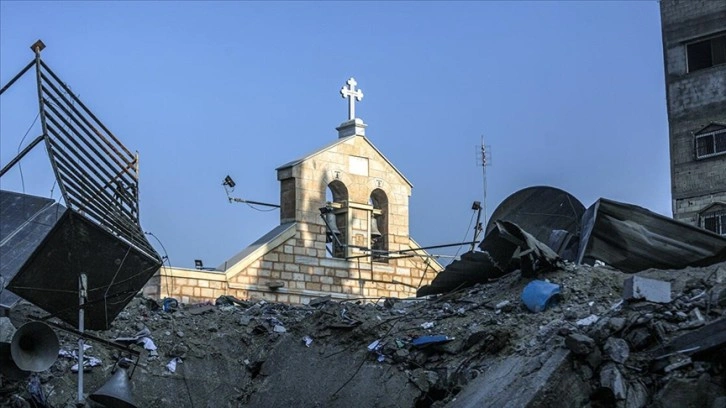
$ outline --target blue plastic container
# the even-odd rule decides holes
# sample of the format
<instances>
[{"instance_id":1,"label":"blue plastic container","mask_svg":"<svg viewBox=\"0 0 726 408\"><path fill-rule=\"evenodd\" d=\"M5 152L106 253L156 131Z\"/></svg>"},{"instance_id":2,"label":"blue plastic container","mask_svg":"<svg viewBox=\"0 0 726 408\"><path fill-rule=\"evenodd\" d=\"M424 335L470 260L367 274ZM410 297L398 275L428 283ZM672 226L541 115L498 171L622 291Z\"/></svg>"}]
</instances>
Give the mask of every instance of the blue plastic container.
<instances>
[{"instance_id":1,"label":"blue plastic container","mask_svg":"<svg viewBox=\"0 0 726 408\"><path fill-rule=\"evenodd\" d=\"M535 280L526 285L521 296L522 300L528 309L533 312L538 313L543 311L553 303L556 301L560 292L560 285L540 280Z\"/></svg>"}]
</instances>

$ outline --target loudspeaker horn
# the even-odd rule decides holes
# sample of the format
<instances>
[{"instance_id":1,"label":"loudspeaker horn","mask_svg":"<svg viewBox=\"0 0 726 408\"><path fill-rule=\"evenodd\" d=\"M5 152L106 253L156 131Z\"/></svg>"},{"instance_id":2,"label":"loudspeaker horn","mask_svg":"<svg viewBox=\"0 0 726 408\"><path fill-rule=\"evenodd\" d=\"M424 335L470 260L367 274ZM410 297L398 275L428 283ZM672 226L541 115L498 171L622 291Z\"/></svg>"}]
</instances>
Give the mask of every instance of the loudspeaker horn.
<instances>
[{"instance_id":1,"label":"loudspeaker horn","mask_svg":"<svg viewBox=\"0 0 726 408\"><path fill-rule=\"evenodd\" d=\"M49 369L57 359L60 347L57 336L50 326L42 322L34 321L25 324L18 329L13 336L11 344L11 353L13 360L20 370L39 372Z\"/></svg>"},{"instance_id":2,"label":"loudspeaker horn","mask_svg":"<svg viewBox=\"0 0 726 408\"><path fill-rule=\"evenodd\" d=\"M23 371L16 365L11 356L11 343L5 342L0 342L0 373L2 376L16 380L20 380L24 379L28 377L29 373L28 371Z\"/></svg>"},{"instance_id":3,"label":"loudspeaker horn","mask_svg":"<svg viewBox=\"0 0 726 408\"><path fill-rule=\"evenodd\" d=\"M116 371L110 379L98 390L89 396L89 399L108 408L138 408L133 400L132 391L132 385L129 380L126 369L122 367L118 367Z\"/></svg>"}]
</instances>

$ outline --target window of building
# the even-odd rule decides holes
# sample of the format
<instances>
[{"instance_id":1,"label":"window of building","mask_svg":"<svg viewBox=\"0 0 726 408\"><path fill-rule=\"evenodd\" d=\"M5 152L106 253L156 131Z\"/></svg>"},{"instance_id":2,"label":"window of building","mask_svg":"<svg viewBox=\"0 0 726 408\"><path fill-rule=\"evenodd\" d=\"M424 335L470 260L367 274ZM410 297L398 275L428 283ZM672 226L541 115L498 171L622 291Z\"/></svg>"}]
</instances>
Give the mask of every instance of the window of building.
<instances>
[{"instance_id":1,"label":"window of building","mask_svg":"<svg viewBox=\"0 0 726 408\"><path fill-rule=\"evenodd\" d=\"M700 132L695 134L696 152L696 157L700 159L723 154L726 154L726 129L720 129L707 132Z\"/></svg>"},{"instance_id":2,"label":"window of building","mask_svg":"<svg viewBox=\"0 0 726 408\"><path fill-rule=\"evenodd\" d=\"M718 65L726 64L726 33L723 33L708 39L698 41L687 45L688 71L692 72Z\"/></svg>"},{"instance_id":3,"label":"window of building","mask_svg":"<svg viewBox=\"0 0 726 408\"><path fill-rule=\"evenodd\" d=\"M710 231L717 233L717 234L726 236L726 211L720 211L722 212L711 213L703 216L703 228Z\"/></svg>"}]
</instances>

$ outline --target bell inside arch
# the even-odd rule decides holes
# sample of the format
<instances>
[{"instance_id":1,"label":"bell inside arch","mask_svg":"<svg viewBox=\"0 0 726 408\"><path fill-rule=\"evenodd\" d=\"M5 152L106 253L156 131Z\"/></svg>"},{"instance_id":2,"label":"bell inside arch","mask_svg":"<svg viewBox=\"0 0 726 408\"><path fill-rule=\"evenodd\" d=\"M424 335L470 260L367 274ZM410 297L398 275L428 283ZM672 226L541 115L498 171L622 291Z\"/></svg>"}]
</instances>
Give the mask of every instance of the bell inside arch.
<instances>
[{"instance_id":1,"label":"bell inside arch","mask_svg":"<svg viewBox=\"0 0 726 408\"><path fill-rule=\"evenodd\" d=\"M336 215L332 212L328 212L323 215L323 216L328 229L327 233L337 235L341 235L341 231L339 230L337 226Z\"/></svg>"},{"instance_id":2,"label":"bell inside arch","mask_svg":"<svg viewBox=\"0 0 726 408\"><path fill-rule=\"evenodd\" d=\"M373 216L371 218L371 226L370 224L371 236L374 238L378 238L382 236L382 235L378 227L378 224L377 217Z\"/></svg>"}]
</instances>

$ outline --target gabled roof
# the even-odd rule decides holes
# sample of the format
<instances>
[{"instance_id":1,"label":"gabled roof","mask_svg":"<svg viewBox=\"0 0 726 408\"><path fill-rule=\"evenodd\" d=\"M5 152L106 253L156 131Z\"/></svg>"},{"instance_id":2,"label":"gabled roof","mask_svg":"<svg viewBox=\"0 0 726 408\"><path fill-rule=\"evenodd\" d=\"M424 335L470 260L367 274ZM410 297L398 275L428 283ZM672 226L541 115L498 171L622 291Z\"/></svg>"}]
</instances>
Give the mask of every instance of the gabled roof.
<instances>
[{"instance_id":1,"label":"gabled roof","mask_svg":"<svg viewBox=\"0 0 726 408\"><path fill-rule=\"evenodd\" d=\"M696 135L700 135L708 133L722 130L726 129L726 124L719 123L715 122L711 122L711 123L694 133Z\"/></svg>"},{"instance_id":2,"label":"gabled roof","mask_svg":"<svg viewBox=\"0 0 726 408\"><path fill-rule=\"evenodd\" d=\"M277 226L244 249L215 269L229 273L238 272L248 266L252 261L256 260L269 251L295 235L295 222L288 222Z\"/></svg>"},{"instance_id":3,"label":"gabled roof","mask_svg":"<svg viewBox=\"0 0 726 408\"><path fill-rule=\"evenodd\" d=\"M340 138L302 157L279 166L276 170L277 171L296 166L297 165L342 143L352 140L357 137L359 137L366 141L376 152L381 157L388 163L411 188L413 184L396 168L391 161L387 159L379 149L369 140L365 136L355 135Z\"/></svg>"},{"instance_id":4,"label":"gabled roof","mask_svg":"<svg viewBox=\"0 0 726 408\"><path fill-rule=\"evenodd\" d=\"M713 209L719 207L726 208L726 202L719 201L715 201L700 210L698 214L703 215Z\"/></svg>"}]
</instances>

